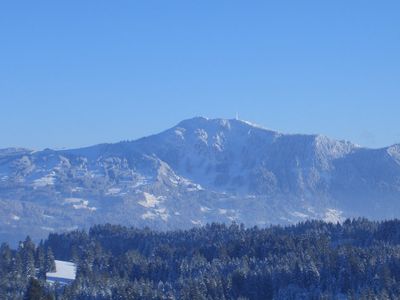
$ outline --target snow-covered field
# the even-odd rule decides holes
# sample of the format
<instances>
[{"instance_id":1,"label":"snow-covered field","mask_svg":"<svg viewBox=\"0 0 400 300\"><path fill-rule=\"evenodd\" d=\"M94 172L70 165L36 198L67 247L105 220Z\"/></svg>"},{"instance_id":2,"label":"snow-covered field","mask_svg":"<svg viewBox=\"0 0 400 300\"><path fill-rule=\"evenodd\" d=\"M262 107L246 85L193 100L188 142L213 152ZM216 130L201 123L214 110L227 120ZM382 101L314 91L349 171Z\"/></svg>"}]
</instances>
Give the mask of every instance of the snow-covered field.
<instances>
[{"instance_id":1,"label":"snow-covered field","mask_svg":"<svg viewBox=\"0 0 400 300\"><path fill-rule=\"evenodd\" d=\"M56 282L65 284L73 281L76 277L76 266L74 263L65 261L57 260L55 260L56 270L55 272L47 272L46 275L46 279L48 283L54 283Z\"/></svg>"}]
</instances>

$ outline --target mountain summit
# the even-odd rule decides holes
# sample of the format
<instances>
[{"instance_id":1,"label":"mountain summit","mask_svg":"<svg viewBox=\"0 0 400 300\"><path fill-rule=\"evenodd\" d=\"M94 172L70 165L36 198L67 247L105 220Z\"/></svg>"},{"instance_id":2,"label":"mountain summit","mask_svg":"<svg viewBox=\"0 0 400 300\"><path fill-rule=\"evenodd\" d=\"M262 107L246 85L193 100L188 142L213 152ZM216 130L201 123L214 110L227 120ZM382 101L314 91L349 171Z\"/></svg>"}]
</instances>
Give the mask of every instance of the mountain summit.
<instances>
[{"instance_id":1,"label":"mountain summit","mask_svg":"<svg viewBox=\"0 0 400 300\"><path fill-rule=\"evenodd\" d=\"M148 226L158 229L186 228L212 222L234 222L262 226L275 223L291 223L313 218L336 222L346 217L395 218L400 208L400 145L379 149L366 149L346 141L340 141L319 135L283 134L237 119L208 119L199 117L183 121L174 127L158 134L132 141L109 144L102 144L84 148L58 151L49 149L34 152L26 149L8 148L0 151L0 236L2 240L14 241L28 234L38 239L52 232L88 227L93 224L105 222L139 226Z\"/></svg>"}]
</instances>

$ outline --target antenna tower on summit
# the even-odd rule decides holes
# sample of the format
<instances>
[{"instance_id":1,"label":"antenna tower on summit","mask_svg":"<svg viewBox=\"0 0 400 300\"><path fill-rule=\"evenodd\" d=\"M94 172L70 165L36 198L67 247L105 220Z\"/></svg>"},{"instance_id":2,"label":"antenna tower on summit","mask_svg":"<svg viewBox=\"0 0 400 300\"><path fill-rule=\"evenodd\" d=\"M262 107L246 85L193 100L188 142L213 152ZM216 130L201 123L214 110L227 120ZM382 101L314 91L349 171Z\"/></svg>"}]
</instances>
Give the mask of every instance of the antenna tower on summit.
<instances>
[{"instance_id":1,"label":"antenna tower on summit","mask_svg":"<svg viewBox=\"0 0 400 300\"><path fill-rule=\"evenodd\" d=\"M236 114L236 120L239 120L239 115L237 111Z\"/></svg>"}]
</instances>

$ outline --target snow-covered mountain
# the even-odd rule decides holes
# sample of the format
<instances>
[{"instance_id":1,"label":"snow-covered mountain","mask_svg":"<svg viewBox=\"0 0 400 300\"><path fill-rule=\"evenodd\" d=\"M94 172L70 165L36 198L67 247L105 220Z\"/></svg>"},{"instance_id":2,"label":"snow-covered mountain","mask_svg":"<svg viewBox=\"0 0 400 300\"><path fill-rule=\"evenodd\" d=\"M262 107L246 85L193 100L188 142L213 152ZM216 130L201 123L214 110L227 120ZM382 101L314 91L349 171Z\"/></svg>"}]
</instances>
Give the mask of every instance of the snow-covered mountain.
<instances>
[{"instance_id":1,"label":"snow-covered mountain","mask_svg":"<svg viewBox=\"0 0 400 300\"><path fill-rule=\"evenodd\" d=\"M106 222L140 226L148 226L159 229L186 228L212 222L235 222L261 226L273 223L292 223L311 218L338 221L345 217L391 218L400 216L400 145L379 149L362 148L349 142L333 140L321 135L290 135L268 130L241 120L209 119L199 117L183 121L176 126L159 134L133 141L98 145L86 148L57 151L48 149L41 151L11 148L0 150L0 240L14 241L28 234L36 238L43 237L50 232L88 227L93 224Z\"/></svg>"}]
</instances>

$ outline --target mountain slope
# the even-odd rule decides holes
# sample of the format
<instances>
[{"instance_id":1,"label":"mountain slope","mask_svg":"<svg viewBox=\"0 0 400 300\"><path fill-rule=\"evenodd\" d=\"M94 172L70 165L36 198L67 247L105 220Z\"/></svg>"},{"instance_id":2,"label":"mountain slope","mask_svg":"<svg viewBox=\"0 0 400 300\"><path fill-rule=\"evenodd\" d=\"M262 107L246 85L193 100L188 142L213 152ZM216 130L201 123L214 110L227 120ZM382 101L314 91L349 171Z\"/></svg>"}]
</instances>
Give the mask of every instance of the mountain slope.
<instances>
[{"instance_id":1,"label":"mountain slope","mask_svg":"<svg viewBox=\"0 0 400 300\"><path fill-rule=\"evenodd\" d=\"M140 226L149 226L159 229L185 228L215 221L232 222L242 222L248 225L264 225L272 223L290 223L310 218L319 218L336 221L344 217L363 216L374 218L395 217L400 207L400 145L379 149L366 149L345 141L334 140L318 135L288 135L265 129L240 120L195 118L183 121L176 126L161 133L134 141L97 145L85 148L57 151L48 149L36 152L24 149L0 149L0 239L15 240L29 233L35 237L42 237L49 232L79 228L106 222Z\"/></svg>"}]
</instances>

